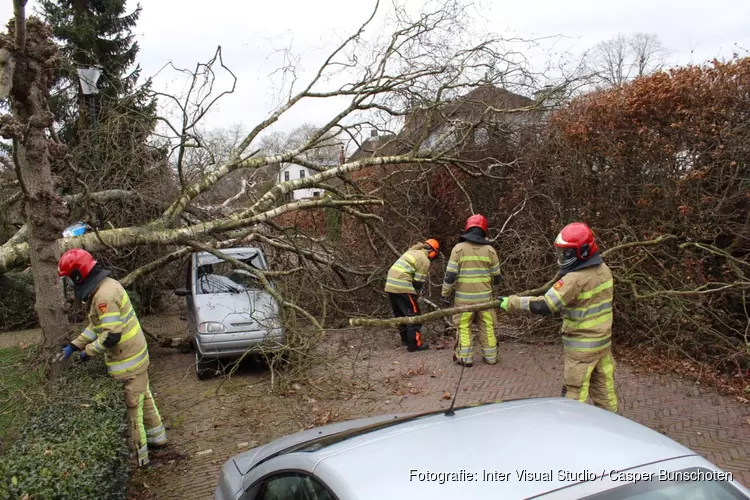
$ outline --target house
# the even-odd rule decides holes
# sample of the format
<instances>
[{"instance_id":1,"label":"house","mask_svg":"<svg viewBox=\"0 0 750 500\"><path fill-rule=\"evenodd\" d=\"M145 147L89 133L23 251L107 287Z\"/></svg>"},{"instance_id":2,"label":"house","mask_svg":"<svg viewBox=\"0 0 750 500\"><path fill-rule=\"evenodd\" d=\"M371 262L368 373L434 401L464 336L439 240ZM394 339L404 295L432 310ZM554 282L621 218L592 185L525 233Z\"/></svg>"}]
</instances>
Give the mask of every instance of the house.
<instances>
[{"instance_id":1,"label":"house","mask_svg":"<svg viewBox=\"0 0 750 500\"><path fill-rule=\"evenodd\" d=\"M315 174L315 172L306 167L294 164L286 163L287 164L282 164L279 170L279 176L278 181L279 183L292 180L302 179ZM293 191L288 198L290 200L300 200L321 197L326 193L323 190L317 187L310 188L304 188Z\"/></svg>"},{"instance_id":2,"label":"house","mask_svg":"<svg viewBox=\"0 0 750 500\"><path fill-rule=\"evenodd\" d=\"M353 161L364 157L403 154L413 149L424 150L449 148L455 139L462 136L469 129L473 128L470 139L464 140L465 146L462 153L468 153L472 150L480 150L487 146L493 136L516 135L536 130L544 121L547 114L542 108L542 102L547 96L545 92L539 92L532 99L492 85L484 85L475 88L464 95L436 106L414 109L407 114L403 128L397 135L378 136L377 131L373 130L371 137L367 140L349 157L348 161Z\"/></svg>"},{"instance_id":3,"label":"house","mask_svg":"<svg viewBox=\"0 0 750 500\"><path fill-rule=\"evenodd\" d=\"M454 153L467 159L491 157L499 158L498 147L505 144L509 152L520 143L538 135L547 117L543 104L546 93L541 92L532 99L492 85L482 85L457 98L434 105L414 108L406 115L403 127L396 135L379 135L374 129L369 136L349 158L349 162L373 156L402 155L415 150L423 151L433 149L444 150L449 149L460 141L460 150ZM380 165L353 173L351 177L360 180L381 178L404 166ZM549 88L542 89L549 94Z\"/></svg>"},{"instance_id":4,"label":"house","mask_svg":"<svg viewBox=\"0 0 750 500\"><path fill-rule=\"evenodd\" d=\"M480 152L493 142L510 140L514 142L518 141L521 135L536 129L544 120L544 112L539 107L539 101L490 85L484 85L475 88L466 94L437 106L415 110L407 116L404 127L400 135L403 142L421 150L437 149L441 150L453 147L459 140L463 141L461 155L469 155L473 152Z\"/></svg>"}]
</instances>

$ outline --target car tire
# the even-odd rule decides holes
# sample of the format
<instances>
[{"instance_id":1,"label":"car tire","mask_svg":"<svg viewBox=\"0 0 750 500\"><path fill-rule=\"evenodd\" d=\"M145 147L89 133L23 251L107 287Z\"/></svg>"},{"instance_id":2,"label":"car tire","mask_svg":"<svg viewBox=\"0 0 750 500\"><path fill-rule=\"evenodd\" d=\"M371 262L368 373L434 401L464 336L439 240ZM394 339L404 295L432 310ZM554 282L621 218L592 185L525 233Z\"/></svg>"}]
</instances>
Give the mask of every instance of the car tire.
<instances>
[{"instance_id":1,"label":"car tire","mask_svg":"<svg viewBox=\"0 0 750 500\"><path fill-rule=\"evenodd\" d=\"M209 379L213 377L217 370L217 362L214 360L204 360L196 349L195 356L195 363L196 375L199 380L205 380Z\"/></svg>"}]
</instances>

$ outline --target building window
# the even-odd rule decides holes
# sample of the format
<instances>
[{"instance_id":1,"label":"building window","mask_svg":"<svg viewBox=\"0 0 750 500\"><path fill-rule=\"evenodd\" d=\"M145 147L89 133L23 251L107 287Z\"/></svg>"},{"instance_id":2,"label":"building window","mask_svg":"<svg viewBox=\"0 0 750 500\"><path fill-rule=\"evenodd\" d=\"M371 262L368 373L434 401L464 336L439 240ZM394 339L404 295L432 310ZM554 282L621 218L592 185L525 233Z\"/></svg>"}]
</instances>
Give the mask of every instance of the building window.
<instances>
[{"instance_id":1,"label":"building window","mask_svg":"<svg viewBox=\"0 0 750 500\"><path fill-rule=\"evenodd\" d=\"M318 191L314 191L313 193L313 197L320 197L320 192Z\"/></svg>"},{"instance_id":2,"label":"building window","mask_svg":"<svg viewBox=\"0 0 750 500\"><path fill-rule=\"evenodd\" d=\"M289 171L285 171L284 174L284 181L289 181L290 179L290 173Z\"/></svg>"},{"instance_id":3,"label":"building window","mask_svg":"<svg viewBox=\"0 0 750 500\"><path fill-rule=\"evenodd\" d=\"M298 178L302 179L305 178L306 171L303 169L301 169L300 172L300 177Z\"/></svg>"}]
</instances>

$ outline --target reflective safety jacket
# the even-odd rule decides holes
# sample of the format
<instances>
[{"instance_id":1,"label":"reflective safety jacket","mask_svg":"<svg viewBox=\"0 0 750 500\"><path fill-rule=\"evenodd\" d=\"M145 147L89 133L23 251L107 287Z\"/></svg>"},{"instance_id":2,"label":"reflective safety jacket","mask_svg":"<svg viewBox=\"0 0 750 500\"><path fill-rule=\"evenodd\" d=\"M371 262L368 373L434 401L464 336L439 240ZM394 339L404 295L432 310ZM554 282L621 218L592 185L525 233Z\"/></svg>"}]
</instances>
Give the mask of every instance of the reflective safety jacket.
<instances>
[{"instance_id":1,"label":"reflective safety jacket","mask_svg":"<svg viewBox=\"0 0 750 500\"><path fill-rule=\"evenodd\" d=\"M428 251L424 249L424 244L416 244L403 254L391 267L388 272L384 291L389 293L404 294L415 294L422 289L425 280L429 271L430 261L428 255Z\"/></svg>"},{"instance_id":2,"label":"reflective safety jacket","mask_svg":"<svg viewBox=\"0 0 750 500\"><path fill-rule=\"evenodd\" d=\"M540 314L561 312L563 319L562 331L563 335L563 344L566 350L583 354L593 354L611 347L611 340L613 313L612 307L614 290L612 272L605 263L567 273L542 296L536 297L509 296L508 310L525 311Z\"/></svg>"},{"instance_id":3,"label":"reflective safety jacket","mask_svg":"<svg viewBox=\"0 0 750 500\"><path fill-rule=\"evenodd\" d=\"M455 298L454 303L457 305L484 302L492 300L492 284L498 284L500 276L500 271L498 255L491 245L474 243L469 241L463 241L456 245L452 250L443 284L442 297L448 297L455 288Z\"/></svg>"},{"instance_id":4,"label":"reflective safety jacket","mask_svg":"<svg viewBox=\"0 0 750 500\"><path fill-rule=\"evenodd\" d=\"M89 298L90 308L88 318L89 322L87 328L71 343L91 356L104 354L108 373L117 379L121 379L142 373L147 370L149 363L148 349L145 337L127 293L120 283L110 278L105 278Z\"/></svg>"}]
</instances>

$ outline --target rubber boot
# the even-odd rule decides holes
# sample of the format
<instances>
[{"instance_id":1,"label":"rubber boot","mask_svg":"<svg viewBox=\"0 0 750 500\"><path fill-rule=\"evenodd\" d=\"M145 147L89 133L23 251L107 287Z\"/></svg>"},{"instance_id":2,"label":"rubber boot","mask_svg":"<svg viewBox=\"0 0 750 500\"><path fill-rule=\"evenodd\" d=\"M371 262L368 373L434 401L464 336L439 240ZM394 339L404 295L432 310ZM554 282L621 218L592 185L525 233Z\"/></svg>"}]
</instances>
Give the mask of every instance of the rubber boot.
<instances>
[{"instance_id":1,"label":"rubber boot","mask_svg":"<svg viewBox=\"0 0 750 500\"><path fill-rule=\"evenodd\" d=\"M407 349L408 352L424 351L429 350L429 344L425 343L424 343L420 346L408 346Z\"/></svg>"}]
</instances>

